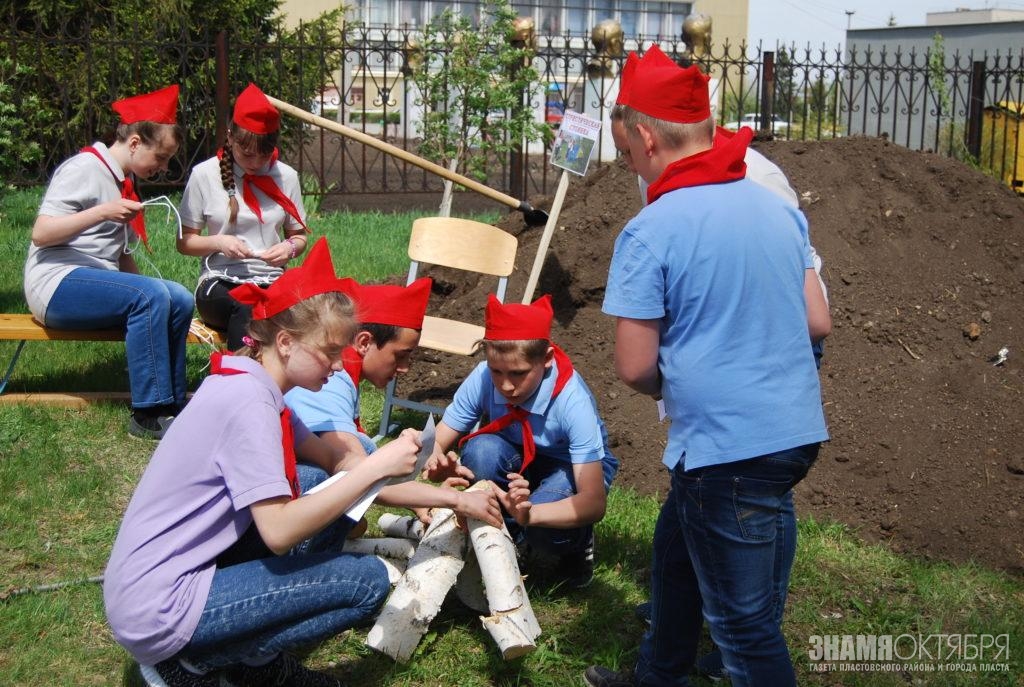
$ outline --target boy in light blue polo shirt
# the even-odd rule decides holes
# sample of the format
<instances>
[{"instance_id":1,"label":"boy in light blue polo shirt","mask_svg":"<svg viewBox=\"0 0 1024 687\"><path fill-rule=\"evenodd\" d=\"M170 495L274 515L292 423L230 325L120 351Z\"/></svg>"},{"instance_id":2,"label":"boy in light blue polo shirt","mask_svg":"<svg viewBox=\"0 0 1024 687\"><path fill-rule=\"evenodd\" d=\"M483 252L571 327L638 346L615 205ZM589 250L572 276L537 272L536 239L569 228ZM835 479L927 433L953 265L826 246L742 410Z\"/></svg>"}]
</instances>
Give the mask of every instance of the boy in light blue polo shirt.
<instances>
[{"instance_id":1,"label":"boy in light blue polo shirt","mask_svg":"<svg viewBox=\"0 0 1024 687\"><path fill-rule=\"evenodd\" d=\"M492 294L486 307L484 347L487 361L480 363L459 387L436 432L435 449L427 475L435 480L459 473L470 480L489 479L507 492L502 499L507 527L521 552L530 549L525 561L534 577L547 578L566 589L585 587L593 579L593 524L604 516L608 489L618 469L618 461L609 450L607 431L599 415L594 397L566 354L549 340L553 313L548 295L530 304L502 304ZM484 416L490 422L462 439L461 466L450 448Z\"/></svg>"},{"instance_id":2,"label":"boy in light blue polo shirt","mask_svg":"<svg viewBox=\"0 0 1024 687\"><path fill-rule=\"evenodd\" d=\"M806 475L827 435L810 340L827 334L830 323L820 289L804 289L812 275L803 216L772 193L746 178L745 152L753 132L746 128L716 146L706 78L695 66L682 70L653 45L622 79L623 127L616 143L628 165L650 184L647 204L617 238L602 310L616 318L615 366L618 376L634 390L662 399L672 424L662 461L671 472L671 486L655 528L651 586L652 620L641 644L634 673L625 675L594 665L584 675L591 687L683 684L696 659L701 626L706 622L734 684L795 687L795 677L778 617L796 543L788 536L792 487Z\"/></svg>"}]
</instances>

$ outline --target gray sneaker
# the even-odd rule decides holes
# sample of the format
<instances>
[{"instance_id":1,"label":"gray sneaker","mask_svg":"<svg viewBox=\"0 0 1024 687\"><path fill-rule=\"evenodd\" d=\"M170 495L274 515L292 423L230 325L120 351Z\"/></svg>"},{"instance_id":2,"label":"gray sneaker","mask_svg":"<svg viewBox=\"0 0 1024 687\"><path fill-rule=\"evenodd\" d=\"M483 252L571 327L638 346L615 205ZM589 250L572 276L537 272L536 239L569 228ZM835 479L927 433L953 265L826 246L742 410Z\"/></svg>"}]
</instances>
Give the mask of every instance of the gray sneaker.
<instances>
[{"instance_id":1,"label":"gray sneaker","mask_svg":"<svg viewBox=\"0 0 1024 687\"><path fill-rule=\"evenodd\" d=\"M174 420L174 415L155 415L140 409L132 412L128 427L128 434L140 438L158 440L162 439Z\"/></svg>"},{"instance_id":2,"label":"gray sneaker","mask_svg":"<svg viewBox=\"0 0 1024 687\"><path fill-rule=\"evenodd\" d=\"M177 660L172 658L158 663L152 666L140 665L140 672L147 687L220 687L221 683L217 674L199 674L189 671Z\"/></svg>"},{"instance_id":3,"label":"gray sneaker","mask_svg":"<svg viewBox=\"0 0 1024 687\"><path fill-rule=\"evenodd\" d=\"M617 672L602 666L594 665L587 668L584 674L584 682L591 687L633 687L634 683L631 674L627 672Z\"/></svg>"}]
</instances>

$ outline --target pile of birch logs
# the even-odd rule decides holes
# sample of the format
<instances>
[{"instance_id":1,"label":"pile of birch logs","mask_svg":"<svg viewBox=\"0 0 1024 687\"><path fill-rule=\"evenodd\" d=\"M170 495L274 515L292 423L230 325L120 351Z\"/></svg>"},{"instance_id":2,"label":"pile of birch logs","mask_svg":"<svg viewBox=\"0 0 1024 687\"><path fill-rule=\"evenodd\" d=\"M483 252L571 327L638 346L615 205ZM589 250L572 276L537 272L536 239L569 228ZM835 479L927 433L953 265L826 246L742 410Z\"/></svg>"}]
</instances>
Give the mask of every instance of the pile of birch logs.
<instances>
[{"instance_id":1,"label":"pile of birch logs","mask_svg":"<svg viewBox=\"0 0 1024 687\"><path fill-rule=\"evenodd\" d=\"M514 544L506 528L498 529L478 520L467 519L468 534L457 526L455 513L449 509L433 509L431 525L424 533L422 523L410 516L382 515L378 524L387 537L379 539L364 538L347 541L345 551L376 555L386 564L394 589L365 640L367 645L399 662L406 662L412 655L452 587L461 601L481 614L481 620L506 660L532 652L541 631L529 601L519 569ZM472 488L489 488L479 482Z\"/></svg>"}]
</instances>

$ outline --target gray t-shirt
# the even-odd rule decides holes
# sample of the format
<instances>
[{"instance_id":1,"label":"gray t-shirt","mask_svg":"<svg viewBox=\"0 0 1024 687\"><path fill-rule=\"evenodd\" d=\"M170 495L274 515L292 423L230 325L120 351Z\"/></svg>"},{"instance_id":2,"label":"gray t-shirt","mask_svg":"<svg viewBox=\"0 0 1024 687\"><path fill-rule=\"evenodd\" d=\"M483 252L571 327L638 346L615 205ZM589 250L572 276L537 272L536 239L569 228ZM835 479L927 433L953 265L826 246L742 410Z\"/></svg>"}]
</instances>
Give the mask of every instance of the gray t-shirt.
<instances>
[{"instance_id":1,"label":"gray t-shirt","mask_svg":"<svg viewBox=\"0 0 1024 687\"><path fill-rule=\"evenodd\" d=\"M282 227L292 229L302 227L283 208L258 189L253 189L262 214L262 223L244 201L242 195L243 182L242 169L236 164L234 170L239 210L234 224L229 222L229 199L221 180L219 158L213 157L195 166L191 172L179 208L183 226L205 231L210 235L223 233L233 234L243 239L257 255L283 240ZM234 259L217 252L203 258L199 282L215 277L236 283L253 282L260 284L272 284L283 272L282 268L273 266L257 258ZM295 169L277 160L265 172L293 203L305 221L299 177Z\"/></svg>"},{"instance_id":2,"label":"gray t-shirt","mask_svg":"<svg viewBox=\"0 0 1024 687\"><path fill-rule=\"evenodd\" d=\"M129 225L110 221L105 221L83 231L62 244L43 247L30 244L24 271L24 288L26 300L31 312L39 321L44 322L48 304L61 281L67 274L80 266L117 271L119 267L119 258L129 241L135 242L136 235ZM53 216L70 215L121 197L123 171L104 144L97 142L92 145L103 157L110 170L93 153L80 153L63 162L54 173L38 211L38 215Z\"/></svg>"}]
</instances>

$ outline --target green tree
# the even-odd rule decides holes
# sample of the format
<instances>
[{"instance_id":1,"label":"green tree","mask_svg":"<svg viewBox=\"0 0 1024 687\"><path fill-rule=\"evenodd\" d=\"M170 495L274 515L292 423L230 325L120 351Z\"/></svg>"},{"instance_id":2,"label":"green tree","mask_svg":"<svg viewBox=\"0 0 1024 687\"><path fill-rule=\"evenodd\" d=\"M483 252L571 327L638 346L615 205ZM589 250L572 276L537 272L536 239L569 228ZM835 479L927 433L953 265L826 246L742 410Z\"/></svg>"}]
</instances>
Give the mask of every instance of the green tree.
<instances>
[{"instance_id":1,"label":"green tree","mask_svg":"<svg viewBox=\"0 0 1024 687\"><path fill-rule=\"evenodd\" d=\"M43 147L47 157L42 167L54 165L92 137L104 134L114 122L108 105L117 98L179 82L183 95L179 119L186 125L186 150L209 154L211 133L216 127L213 99L216 81L213 45L217 33L223 29L228 37L230 86L235 92L251 80L290 102L309 102L339 62L343 36L341 7L297 29L287 29L278 13L281 0L166 0L154 3L149 0L14 0L0 27L0 42L9 46L15 72L6 84L23 99L16 103L21 121L38 123L23 133ZM296 50L300 36L317 41L319 50ZM31 106L37 114L30 114L27 95L35 96ZM195 159L180 161L188 166Z\"/></svg>"},{"instance_id":2,"label":"green tree","mask_svg":"<svg viewBox=\"0 0 1024 687\"><path fill-rule=\"evenodd\" d=\"M485 179L489 160L507 153L522 142L540 140L549 133L548 127L536 120L527 103L539 93L539 77L532 64L533 46L512 44L514 12L506 0L484 0L479 25L474 26L469 18L446 9L429 23L423 32L422 59L412 70L412 77L419 91L418 105L423 105L421 154L445 167L455 161L459 170L478 179Z\"/></svg>"}]
</instances>

